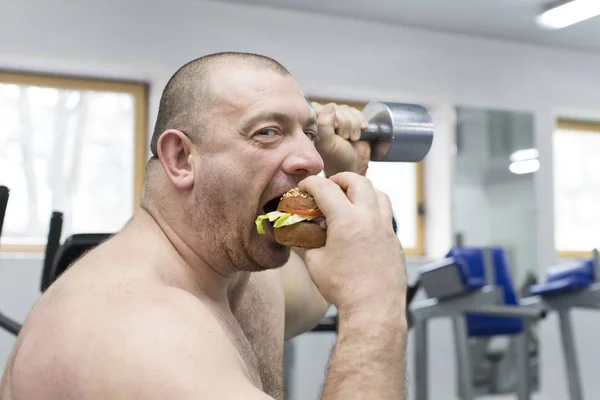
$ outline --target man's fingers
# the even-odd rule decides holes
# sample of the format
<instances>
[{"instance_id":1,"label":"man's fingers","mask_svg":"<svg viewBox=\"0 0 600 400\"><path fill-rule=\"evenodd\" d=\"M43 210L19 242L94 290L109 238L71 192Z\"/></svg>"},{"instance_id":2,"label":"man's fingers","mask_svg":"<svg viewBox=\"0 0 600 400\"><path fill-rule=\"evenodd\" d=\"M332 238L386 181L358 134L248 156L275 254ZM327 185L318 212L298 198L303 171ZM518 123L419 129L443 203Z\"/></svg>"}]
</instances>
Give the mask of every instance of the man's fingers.
<instances>
[{"instance_id":1,"label":"man's fingers","mask_svg":"<svg viewBox=\"0 0 600 400\"><path fill-rule=\"evenodd\" d=\"M301 191L307 192L313 196L317 205L327 219L334 218L341 213L343 213L343 209L351 205L349 200L339 186L329 179L319 176L309 176L300 182L298 186Z\"/></svg>"},{"instance_id":2,"label":"man's fingers","mask_svg":"<svg viewBox=\"0 0 600 400\"><path fill-rule=\"evenodd\" d=\"M378 205L380 213L383 223L389 224L389 226L393 231L392 221L393 215L393 211L391 201L388 195L380 190L376 190L378 199Z\"/></svg>"},{"instance_id":3,"label":"man's fingers","mask_svg":"<svg viewBox=\"0 0 600 400\"><path fill-rule=\"evenodd\" d=\"M322 142L323 143L329 143L335 134L335 123L336 117L335 106L331 103L324 106L321 106L320 109L316 108L318 121L318 132L320 140L316 143ZM317 105L318 108L320 105Z\"/></svg>"},{"instance_id":4,"label":"man's fingers","mask_svg":"<svg viewBox=\"0 0 600 400\"><path fill-rule=\"evenodd\" d=\"M351 115L351 130L350 141L356 141L360 140L362 126L363 118L361 118L362 112L355 108L348 108Z\"/></svg>"},{"instance_id":5,"label":"man's fingers","mask_svg":"<svg viewBox=\"0 0 600 400\"><path fill-rule=\"evenodd\" d=\"M362 112L355 108L350 107L346 105L338 105L334 103L329 103L325 105L315 102L311 102L313 108L318 117L319 125L319 129L323 128L327 129L332 126L336 134L350 141L356 141L360 140L361 132L368 127L368 123ZM325 134L330 135L329 130ZM333 119L330 118L333 114Z\"/></svg>"},{"instance_id":6,"label":"man's fingers","mask_svg":"<svg viewBox=\"0 0 600 400\"><path fill-rule=\"evenodd\" d=\"M336 118L338 125L337 132L338 130L338 135L348 140L350 139L352 126L352 117L349 110L347 106L342 105L337 107L336 112Z\"/></svg>"},{"instance_id":7,"label":"man's fingers","mask_svg":"<svg viewBox=\"0 0 600 400\"><path fill-rule=\"evenodd\" d=\"M369 123L367 119L363 113L364 112L360 111L361 127L362 130L364 130L368 128L368 125Z\"/></svg>"},{"instance_id":8,"label":"man's fingers","mask_svg":"<svg viewBox=\"0 0 600 400\"><path fill-rule=\"evenodd\" d=\"M342 172L330 177L330 180L337 184L345 191L348 198L353 204L366 206L369 208L374 209L377 205L377 198L375 190L370 180L355 173L347 172Z\"/></svg>"}]
</instances>

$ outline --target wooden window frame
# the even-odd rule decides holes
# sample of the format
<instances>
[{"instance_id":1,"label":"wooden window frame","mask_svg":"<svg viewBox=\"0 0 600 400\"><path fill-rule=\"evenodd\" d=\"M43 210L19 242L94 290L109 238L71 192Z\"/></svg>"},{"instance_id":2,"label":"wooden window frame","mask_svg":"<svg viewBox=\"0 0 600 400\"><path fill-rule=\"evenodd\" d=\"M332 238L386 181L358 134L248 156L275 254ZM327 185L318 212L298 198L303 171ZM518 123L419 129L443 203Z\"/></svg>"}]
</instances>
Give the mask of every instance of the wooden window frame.
<instances>
[{"instance_id":1,"label":"wooden window frame","mask_svg":"<svg viewBox=\"0 0 600 400\"><path fill-rule=\"evenodd\" d=\"M408 256L418 256L420 257L425 255L424 242L424 220L425 214L421 211L425 208L424 193L424 182L423 165L424 161L416 162L416 205L417 209L415 210L416 214L416 247L404 249L405 254Z\"/></svg>"},{"instance_id":2,"label":"wooden window frame","mask_svg":"<svg viewBox=\"0 0 600 400\"><path fill-rule=\"evenodd\" d=\"M0 84L9 84L24 85L62 89L99 91L124 93L132 95L134 102L134 144L133 148L134 166L134 197L133 209L138 207L144 181L148 140L148 120L149 106L148 97L149 89L147 83L124 80L67 76L48 74L0 70ZM2 244L0 239L0 252L25 253L39 253L45 251L46 245L20 245Z\"/></svg>"},{"instance_id":3,"label":"wooden window frame","mask_svg":"<svg viewBox=\"0 0 600 400\"><path fill-rule=\"evenodd\" d=\"M561 130L576 131L597 133L600 134L600 122L588 121L564 118L559 118L556 122L556 129ZM559 258L573 259L572 258L578 259L590 257L593 255L593 249L585 251L581 250L569 250L567 251L556 249L556 253Z\"/></svg>"},{"instance_id":4,"label":"wooden window frame","mask_svg":"<svg viewBox=\"0 0 600 400\"><path fill-rule=\"evenodd\" d=\"M425 250L424 245L425 235L424 231L425 221L424 222L425 214L420 210L423 210L425 206L424 193L424 161L415 163L415 172L416 176L415 179L416 185L415 189L416 197L416 207L415 211L416 217L415 238L416 242L414 247L404 247L404 255L412 257L421 257L425 255ZM339 104L343 104L360 109L364 108L367 102L349 101L338 99L315 97L310 96L309 100L321 104L334 103Z\"/></svg>"}]
</instances>

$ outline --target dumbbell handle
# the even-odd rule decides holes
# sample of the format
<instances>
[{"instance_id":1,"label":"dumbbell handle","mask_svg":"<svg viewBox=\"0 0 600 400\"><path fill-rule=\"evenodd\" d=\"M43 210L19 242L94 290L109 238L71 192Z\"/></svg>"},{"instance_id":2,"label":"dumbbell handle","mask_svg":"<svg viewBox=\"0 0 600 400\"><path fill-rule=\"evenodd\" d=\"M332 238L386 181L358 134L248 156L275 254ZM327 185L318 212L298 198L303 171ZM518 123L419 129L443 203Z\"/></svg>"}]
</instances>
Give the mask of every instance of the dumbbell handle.
<instances>
[{"instance_id":1,"label":"dumbbell handle","mask_svg":"<svg viewBox=\"0 0 600 400\"><path fill-rule=\"evenodd\" d=\"M374 123L369 123L367 129L361 132L360 140L369 141L375 141L384 139L388 140L392 139L393 135L392 129L388 126L378 124Z\"/></svg>"}]
</instances>

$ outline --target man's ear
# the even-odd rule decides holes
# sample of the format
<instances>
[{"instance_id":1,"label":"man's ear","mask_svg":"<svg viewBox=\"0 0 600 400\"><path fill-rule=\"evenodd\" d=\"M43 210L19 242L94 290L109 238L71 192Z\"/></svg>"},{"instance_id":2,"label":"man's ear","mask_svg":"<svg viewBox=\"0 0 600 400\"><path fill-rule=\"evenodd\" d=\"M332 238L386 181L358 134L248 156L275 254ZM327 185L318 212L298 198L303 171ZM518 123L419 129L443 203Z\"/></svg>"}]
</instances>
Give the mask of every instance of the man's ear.
<instances>
[{"instance_id":1,"label":"man's ear","mask_svg":"<svg viewBox=\"0 0 600 400\"><path fill-rule=\"evenodd\" d=\"M192 143L190 139L182 132L174 129L170 129L162 133L157 143L157 147L158 157L170 181L180 190L189 190L193 187L194 179L194 170L191 157Z\"/></svg>"}]
</instances>

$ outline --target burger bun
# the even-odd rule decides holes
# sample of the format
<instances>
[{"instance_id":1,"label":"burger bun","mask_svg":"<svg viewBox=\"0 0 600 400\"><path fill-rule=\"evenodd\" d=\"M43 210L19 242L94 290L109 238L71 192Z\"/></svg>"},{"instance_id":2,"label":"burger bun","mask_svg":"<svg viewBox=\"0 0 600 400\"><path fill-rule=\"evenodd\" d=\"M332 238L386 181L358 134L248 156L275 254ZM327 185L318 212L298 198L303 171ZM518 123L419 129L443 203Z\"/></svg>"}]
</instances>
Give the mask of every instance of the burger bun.
<instances>
[{"instance_id":1,"label":"burger bun","mask_svg":"<svg viewBox=\"0 0 600 400\"><path fill-rule=\"evenodd\" d=\"M305 248L319 248L324 246L326 242L326 238L327 234L326 229L321 228L319 224L308 222L300 222L295 224L274 229L274 235L277 242L286 246Z\"/></svg>"}]
</instances>

